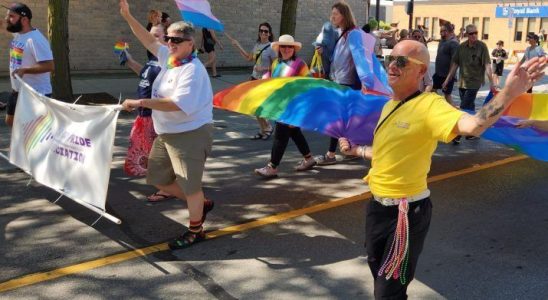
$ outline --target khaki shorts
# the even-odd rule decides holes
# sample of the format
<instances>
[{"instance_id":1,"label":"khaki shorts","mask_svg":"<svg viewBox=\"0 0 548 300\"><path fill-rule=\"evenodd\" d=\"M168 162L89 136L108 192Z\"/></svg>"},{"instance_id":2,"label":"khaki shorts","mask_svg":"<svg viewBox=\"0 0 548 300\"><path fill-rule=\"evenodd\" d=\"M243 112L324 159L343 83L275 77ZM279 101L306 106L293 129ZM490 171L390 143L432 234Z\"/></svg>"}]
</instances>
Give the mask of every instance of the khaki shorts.
<instances>
[{"instance_id":1,"label":"khaki shorts","mask_svg":"<svg viewBox=\"0 0 548 300\"><path fill-rule=\"evenodd\" d=\"M160 134L154 141L148 160L147 183L153 185L169 185L175 181L186 195L191 195L201 191L202 187L202 179L205 162L211 151L212 146L213 124L206 124L199 128L191 131L172 134Z\"/></svg>"}]
</instances>

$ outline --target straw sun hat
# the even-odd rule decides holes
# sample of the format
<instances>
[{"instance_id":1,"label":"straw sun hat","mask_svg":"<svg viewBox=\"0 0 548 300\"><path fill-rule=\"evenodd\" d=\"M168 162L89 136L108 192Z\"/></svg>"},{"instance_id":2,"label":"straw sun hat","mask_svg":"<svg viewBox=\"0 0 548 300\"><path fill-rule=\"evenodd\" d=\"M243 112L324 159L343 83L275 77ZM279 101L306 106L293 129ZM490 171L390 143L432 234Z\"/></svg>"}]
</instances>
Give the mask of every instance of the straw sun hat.
<instances>
[{"instance_id":1,"label":"straw sun hat","mask_svg":"<svg viewBox=\"0 0 548 300\"><path fill-rule=\"evenodd\" d=\"M296 42L292 36L287 34L285 35L280 36L278 41L271 44L272 49L276 52L280 51L279 50L279 46L282 45L294 46L296 52L300 50L302 48L302 44L300 42Z\"/></svg>"}]
</instances>

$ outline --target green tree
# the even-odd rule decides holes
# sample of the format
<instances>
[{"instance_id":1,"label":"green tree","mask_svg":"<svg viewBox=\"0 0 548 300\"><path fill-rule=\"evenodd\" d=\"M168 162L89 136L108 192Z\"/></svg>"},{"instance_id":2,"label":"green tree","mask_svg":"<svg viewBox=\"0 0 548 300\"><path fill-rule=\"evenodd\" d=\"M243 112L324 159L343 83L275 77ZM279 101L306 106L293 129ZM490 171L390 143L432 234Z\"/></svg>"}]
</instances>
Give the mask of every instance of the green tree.
<instances>
[{"instance_id":1,"label":"green tree","mask_svg":"<svg viewBox=\"0 0 548 300\"><path fill-rule=\"evenodd\" d=\"M280 35L286 34L295 35L296 19L298 3L298 0L283 0L281 17L280 28Z\"/></svg>"},{"instance_id":2,"label":"green tree","mask_svg":"<svg viewBox=\"0 0 548 300\"><path fill-rule=\"evenodd\" d=\"M53 96L57 99L69 102L73 101L73 94L71 81L69 57L69 48L68 44L69 32L68 22L69 0L49 0L48 9L48 37L50 41L54 59L55 70L52 74L52 80Z\"/></svg>"}]
</instances>

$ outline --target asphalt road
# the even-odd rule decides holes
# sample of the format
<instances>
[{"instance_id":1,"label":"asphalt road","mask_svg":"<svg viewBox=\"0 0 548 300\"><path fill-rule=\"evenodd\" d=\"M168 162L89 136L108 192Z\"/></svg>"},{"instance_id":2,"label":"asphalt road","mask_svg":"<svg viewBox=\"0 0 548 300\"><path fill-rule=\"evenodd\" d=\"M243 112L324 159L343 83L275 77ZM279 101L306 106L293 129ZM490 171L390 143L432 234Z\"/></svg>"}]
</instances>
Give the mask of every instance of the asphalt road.
<instances>
[{"instance_id":1,"label":"asphalt road","mask_svg":"<svg viewBox=\"0 0 548 300\"><path fill-rule=\"evenodd\" d=\"M355 196L368 192L361 180L369 165L365 161L354 160L301 173L291 171L300 158L296 148L291 144L282 162L280 178L268 181L257 178L251 171L267 163L272 141L248 141L248 137L256 132L256 123L252 118L216 110L214 152L206 164L205 194L216 201L216 207L208 217L207 226L211 239L187 249L171 252L162 250L163 242L182 232L188 220L185 203L175 200L150 205L144 198L154 190L144 184L144 179L127 177L121 169L133 116L123 113L119 120L107 206L108 211L122 219L121 226L102 219L92 227L97 215L65 198L54 204L57 194L35 182L28 183L30 177L0 159L0 299L117 299L121 298L142 299L372 299L372 278L367 266L364 248L364 207L368 200L366 196ZM548 164L521 157L512 150L482 139L478 141L464 141L460 146L440 145L433 158L430 187L434 209L432 223L415 278L409 289L410 299L545 299L548 292L548 234ZM315 154L326 151L328 138L312 133L305 133ZM0 150L5 153L10 140L7 128L2 124L0 128ZM149 255L132 258L128 252L149 246ZM221 78L227 86L235 78L227 75Z\"/></svg>"}]
</instances>

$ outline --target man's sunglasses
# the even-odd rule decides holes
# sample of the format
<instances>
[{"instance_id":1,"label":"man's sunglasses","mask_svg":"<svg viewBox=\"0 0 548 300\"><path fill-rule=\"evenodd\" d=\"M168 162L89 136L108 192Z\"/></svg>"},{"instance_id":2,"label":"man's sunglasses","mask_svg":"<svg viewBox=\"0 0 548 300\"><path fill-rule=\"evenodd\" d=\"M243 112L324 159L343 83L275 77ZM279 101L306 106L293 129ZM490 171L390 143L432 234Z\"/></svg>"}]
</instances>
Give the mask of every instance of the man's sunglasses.
<instances>
[{"instance_id":1,"label":"man's sunglasses","mask_svg":"<svg viewBox=\"0 0 548 300\"><path fill-rule=\"evenodd\" d=\"M175 44L179 44L184 42L186 41L190 41L191 39L179 37L169 36L165 35L164 38L164 40L166 43L170 41Z\"/></svg>"},{"instance_id":2,"label":"man's sunglasses","mask_svg":"<svg viewBox=\"0 0 548 300\"><path fill-rule=\"evenodd\" d=\"M466 34L470 35L477 35L478 33L476 30L475 32L470 32Z\"/></svg>"},{"instance_id":3,"label":"man's sunglasses","mask_svg":"<svg viewBox=\"0 0 548 300\"><path fill-rule=\"evenodd\" d=\"M418 60L411 57L405 56L400 56L386 55L385 58L385 65L388 67L392 62L396 62L396 67L400 68L405 68L409 62L420 64L424 65L424 63Z\"/></svg>"},{"instance_id":4,"label":"man's sunglasses","mask_svg":"<svg viewBox=\"0 0 548 300\"><path fill-rule=\"evenodd\" d=\"M259 32L262 33L268 34L269 32L269 30L267 30L259 29Z\"/></svg>"}]
</instances>

